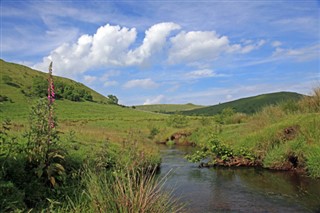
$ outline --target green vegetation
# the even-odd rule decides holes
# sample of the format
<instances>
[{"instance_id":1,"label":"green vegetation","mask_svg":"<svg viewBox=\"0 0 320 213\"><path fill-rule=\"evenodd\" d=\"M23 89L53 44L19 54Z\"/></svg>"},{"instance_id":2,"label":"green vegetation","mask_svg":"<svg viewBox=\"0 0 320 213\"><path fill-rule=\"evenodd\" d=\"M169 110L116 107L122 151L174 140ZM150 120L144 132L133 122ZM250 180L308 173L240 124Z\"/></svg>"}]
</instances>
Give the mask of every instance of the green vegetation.
<instances>
[{"instance_id":1,"label":"green vegetation","mask_svg":"<svg viewBox=\"0 0 320 213\"><path fill-rule=\"evenodd\" d=\"M208 166L217 165L224 165L229 166L234 164L240 166L261 165L262 167L279 170L294 170L302 172L306 170L308 174L314 177L319 177L319 167L320 157L319 153L320 141L320 110L319 106L320 102L320 88L316 88L312 97L307 96L296 102L291 102L283 103L277 106L270 106L263 108L263 110L251 116L247 116L245 123L224 124L220 122L209 127L208 126L194 131L190 138L196 141L202 151L198 151L192 155L186 157L193 162L198 162L209 157L212 160L208 162ZM237 114L229 114L229 120ZM215 136L213 139L209 137L213 132ZM220 118L221 114L216 117Z\"/></svg>"},{"instance_id":2,"label":"green vegetation","mask_svg":"<svg viewBox=\"0 0 320 213\"><path fill-rule=\"evenodd\" d=\"M272 169L281 169L303 171L313 177L320 177L320 89L315 89L313 95L281 102L277 105L269 105L250 115L241 113L233 106L226 107L213 116L189 116L178 114L168 115L142 111L117 105L117 96L111 95L107 98L74 81L58 77L52 77L56 86L61 83L67 87L87 91L92 97L92 101L83 97L78 101L63 97L68 89L59 92L59 86L55 87L56 99L53 105L49 104L47 98L48 85L47 80L45 92L43 81L38 79L48 79L47 74L35 71L23 66L0 61L1 65L0 96L0 120L2 124L0 135L0 210L13 211L90 212L178 212L181 206L169 193L161 189L165 179L158 179L155 172L161 161L155 142L162 142L173 145L180 139L185 144L197 143L199 151L187 157L195 163L204 159L209 160L208 165L232 165L261 166ZM39 100L38 96L43 96L44 100ZM50 110L53 114L50 120Z\"/></svg>"},{"instance_id":3,"label":"green vegetation","mask_svg":"<svg viewBox=\"0 0 320 213\"><path fill-rule=\"evenodd\" d=\"M236 112L241 113L252 114L259 111L264 107L269 105L273 105L277 104L291 100L292 101L296 101L303 97L301 94L294 93L290 92L280 92L276 93L266 94L245 98L237 100L216 105L207 107L203 107L198 109L189 110L181 112L182 114L187 115L215 115L221 113L223 109L230 108Z\"/></svg>"},{"instance_id":4,"label":"green vegetation","mask_svg":"<svg viewBox=\"0 0 320 213\"><path fill-rule=\"evenodd\" d=\"M152 114L121 107L113 104L103 104L110 100L106 98L94 99L100 95L92 91L94 102L88 101L77 102L64 99L56 100L52 106L47 103L47 98L41 102L35 95L27 96L21 92L21 88L27 88L32 76L45 75L22 66L1 61L8 72L7 85L3 80L0 85L5 88L1 92L4 99L13 99L13 101L2 100L0 107L2 127L0 134L0 163L1 167L0 178L0 209L6 211L41 211L110 212L120 209L125 212L145 211L150 212L174 212L180 209L179 205L171 198L170 194L162 190L163 180L159 180L155 177L154 173L160 162L159 154L148 138L150 123L155 124L161 128L165 125L167 116ZM14 75L20 68L28 72L24 80L19 81L19 75ZM59 80L78 84L66 79L53 77L55 84L59 84ZM152 130L152 137L159 136L158 131ZM55 116L50 122L51 108ZM136 177L136 182L132 182L132 177ZM19 88L11 85L18 84Z\"/></svg>"},{"instance_id":5,"label":"green vegetation","mask_svg":"<svg viewBox=\"0 0 320 213\"><path fill-rule=\"evenodd\" d=\"M144 105L134 106L136 109L146 111L161 113L172 113L196 109L204 107L202 106L196 105L189 103L187 104L160 104L148 105Z\"/></svg>"},{"instance_id":6,"label":"green vegetation","mask_svg":"<svg viewBox=\"0 0 320 213\"><path fill-rule=\"evenodd\" d=\"M45 73L34 70L22 65L11 63L6 62L0 59L1 74L0 83L1 93L0 95L4 95L14 102L27 103L30 99L30 97L36 98L43 97L47 97L47 74ZM89 88L80 83L65 78L59 77L54 77L53 80L55 84L56 99L66 99L74 101L81 101L85 100L92 101L100 103L108 103L111 101L109 99Z\"/></svg>"}]
</instances>

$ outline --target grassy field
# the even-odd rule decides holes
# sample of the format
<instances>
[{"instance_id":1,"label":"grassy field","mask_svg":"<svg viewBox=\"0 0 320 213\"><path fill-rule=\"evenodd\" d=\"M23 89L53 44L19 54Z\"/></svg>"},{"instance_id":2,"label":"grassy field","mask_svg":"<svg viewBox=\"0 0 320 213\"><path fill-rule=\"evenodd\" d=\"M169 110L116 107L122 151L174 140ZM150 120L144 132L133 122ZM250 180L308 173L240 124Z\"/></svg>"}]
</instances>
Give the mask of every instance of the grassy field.
<instances>
[{"instance_id":1,"label":"grassy field","mask_svg":"<svg viewBox=\"0 0 320 213\"><path fill-rule=\"evenodd\" d=\"M140 110L147 111L162 113L172 113L184 111L190 110L197 109L204 107L205 106L195 105L190 103L188 104L161 104L145 105L141 105L135 106L135 108Z\"/></svg>"}]
</instances>

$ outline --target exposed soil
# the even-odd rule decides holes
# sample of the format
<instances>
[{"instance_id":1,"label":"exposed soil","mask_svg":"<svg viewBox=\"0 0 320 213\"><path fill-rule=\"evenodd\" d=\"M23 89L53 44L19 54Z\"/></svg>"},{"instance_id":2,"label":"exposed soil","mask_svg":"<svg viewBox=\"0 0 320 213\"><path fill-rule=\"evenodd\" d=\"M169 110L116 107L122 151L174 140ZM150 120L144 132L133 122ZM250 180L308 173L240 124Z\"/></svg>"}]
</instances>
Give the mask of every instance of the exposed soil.
<instances>
[{"instance_id":1,"label":"exposed soil","mask_svg":"<svg viewBox=\"0 0 320 213\"><path fill-rule=\"evenodd\" d=\"M202 161L199 165L199 168L208 167L261 167L262 165L262 163L258 161L253 161L249 159L242 157L241 157L235 156L237 157L233 157L227 160L223 160L219 158L216 158L214 163L213 164L207 163L203 163Z\"/></svg>"},{"instance_id":2,"label":"exposed soil","mask_svg":"<svg viewBox=\"0 0 320 213\"><path fill-rule=\"evenodd\" d=\"M171 135L171 136L164 141L156 141L156 144L165 144L169 141L173 141L175 145L186 146L193 146L197 145L195 143L188 140L187 137L191 135L191 133L189 132L178 132Z\"/></svg>"},{"instance_id":3,"label":"exposed soil","mask_svg":"<svg viewBox=\"0 0 320 213\"><path fill-rule=\"evenodd\" d=\"M298 125L294 125L296 126L291 126L284 129L283 130L280 134L281 134L280 137L283 141L287 141L292 140L298 135L300 130L300 126Z\"/></svg>"},{"instance_id":4,"label":"exposed soil","mask_svg":"<svg viewBox=\"0 0 320 213\"><path fill-rule=\"evenodd\" d=\"M226 160L219 158L214 159L214 163L208 163L202 162L199 164L199 168L220 167L263 167L262 160L251 160L247 158L240 156L234 156ZM281 164L275 165L271 167L267 168L267 169L283 171L294 171L300 173L305 173L306 171L304 167L300 165L298 157L293 153L287 157L287 161ZM173 134L168 138L164 141L157 141L156 144L165 144L169 141L173 141L175 145L188 146L193 146L197 145L193 142L188 141L188 137L192 134L188 132L178 132ZM295 139L298 135L300 130L300 125L294 125L296 126L291 126L284 129L279 133L279 137L283 142Z\"/></svg>"}]
</instances>

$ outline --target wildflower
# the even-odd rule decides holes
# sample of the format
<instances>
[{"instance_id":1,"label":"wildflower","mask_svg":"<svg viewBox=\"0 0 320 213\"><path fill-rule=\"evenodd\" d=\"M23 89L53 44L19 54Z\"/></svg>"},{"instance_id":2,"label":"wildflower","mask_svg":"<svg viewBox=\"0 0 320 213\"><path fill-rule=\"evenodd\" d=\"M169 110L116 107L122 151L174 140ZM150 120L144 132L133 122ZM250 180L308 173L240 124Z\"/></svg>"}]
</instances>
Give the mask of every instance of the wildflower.
<instances>
[{"instance_id":1,"label":"wildflower","mask_svg":"<svg viewBox=\"0 0 320 213\"><path fill-rule=\"evenodd\" d=\"M51 129L55 127L54 125L53 116L53 109L52 105L55 99L54 86L52 74L52 61L49 66L49 70L48 85L48 100L49 114L49 118L48 120L49 124L49 128L51 128Z\"/></svg>"}]
</instances>

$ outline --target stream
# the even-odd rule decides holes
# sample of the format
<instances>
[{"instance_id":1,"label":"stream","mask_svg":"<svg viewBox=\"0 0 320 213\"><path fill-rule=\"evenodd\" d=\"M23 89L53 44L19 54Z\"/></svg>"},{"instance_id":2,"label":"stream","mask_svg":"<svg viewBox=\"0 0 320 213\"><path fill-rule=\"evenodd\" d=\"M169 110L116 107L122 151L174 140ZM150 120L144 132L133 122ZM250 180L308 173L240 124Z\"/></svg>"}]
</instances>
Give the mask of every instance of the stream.
<instances>
[{"instance_id":1,"label":"stream","mask_svg":"<svg viewBox=\"0 0 320 213\"><path fill-rule=\"evenodd\" d=\"M301 176L291 172L269 171L271 170L248 168L198 168L198 164L191 163L184 159L184 154L191 153L194 148L185 146L175 146L171 147L163 145L159 145L162 161L160 171L160 175L164 175L169 172L168 178L164 187L166 190L173 191L173 196L177 198L186 205L185 210L190 213L223 212L320 212L320 180Z\"/></svg>"}]
</instances>

